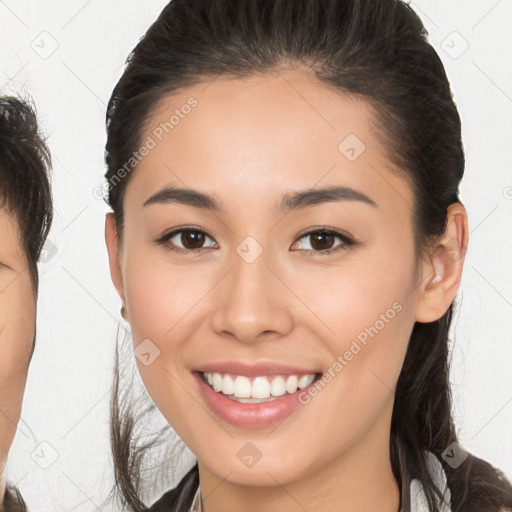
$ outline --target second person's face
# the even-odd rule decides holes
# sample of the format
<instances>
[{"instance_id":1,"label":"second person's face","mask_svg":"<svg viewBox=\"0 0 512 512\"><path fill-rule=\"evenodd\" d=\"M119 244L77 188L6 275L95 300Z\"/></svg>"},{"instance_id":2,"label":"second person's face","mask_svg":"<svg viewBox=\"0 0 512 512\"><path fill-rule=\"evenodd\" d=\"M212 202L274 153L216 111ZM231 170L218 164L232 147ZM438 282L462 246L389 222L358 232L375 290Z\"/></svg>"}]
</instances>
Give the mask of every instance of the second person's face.
<instances>
[{"instance_id":1,"label":"second person's face","mask_svg":"<svg viewBox=\"0 0 512 512\"><path fill-rule=\"evenodd\" d=\"M19 419L29 364L32 352L35 332L36 310L36 300L27 262L20 239L18 224L15 215L0 207L0 474L16 431L16 427Z\"/></svg>"}]
</instances>

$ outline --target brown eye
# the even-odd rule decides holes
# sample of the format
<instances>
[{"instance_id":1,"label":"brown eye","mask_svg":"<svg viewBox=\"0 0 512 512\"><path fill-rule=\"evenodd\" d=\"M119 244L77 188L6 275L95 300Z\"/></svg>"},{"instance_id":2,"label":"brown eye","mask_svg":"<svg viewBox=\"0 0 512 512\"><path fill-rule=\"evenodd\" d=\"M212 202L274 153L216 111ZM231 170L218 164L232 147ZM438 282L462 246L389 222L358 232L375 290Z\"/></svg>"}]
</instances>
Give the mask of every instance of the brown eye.
<instances>
[{"instance_id":1,"label":"brown eye","mask_svg":"<svg viewBox=\"0 0 512 512\"><path fill-rule=\"evenodd\" d=\"M205 242L210 239L213 243L213 246L209 246L216 248L217 244L202 230L197 228L182 228L173 231L165 235L156 242L171 250L179 252L184 252L199 251L205 248L210 248L208 247L204 247Z\"/></svg>"},{"instance_id":2,"label":"brown eye","mask_svg":"<svg viewBox=\"0 0 512 512\"><path fill-rule=\"evenodd\" d=\"M309 253L326 254L355 245L355 241L351 238L343 233L331 230L323 229L308 232L299 237L298 241L305 240L310 242L304 247L299 248ZM341 243L336 244L337 239L341 241Z\"/></svg>"},{"instance_id":3,"label":"brown eye","mask_svg":"<svg viewBox=\"0 0 512 512\"><path fill-rule=\"evenodd\" d=\"M180 240L183 245L185 249L196 249L201 248L204 243L206 237L203 232L195 231L183 230L181 234Z\"/></svg>"},{"instance_id":4,"label":"brown eye","mask_svg":"<svg viewBox=\"0 0 512 512\"><path fill-rule=\"evenodd\" d=\"M316 251L320 251L333 248L332 247L336 237L331 234L320 232L310 235L312 249Z\"/></svg>"}]
</instances>

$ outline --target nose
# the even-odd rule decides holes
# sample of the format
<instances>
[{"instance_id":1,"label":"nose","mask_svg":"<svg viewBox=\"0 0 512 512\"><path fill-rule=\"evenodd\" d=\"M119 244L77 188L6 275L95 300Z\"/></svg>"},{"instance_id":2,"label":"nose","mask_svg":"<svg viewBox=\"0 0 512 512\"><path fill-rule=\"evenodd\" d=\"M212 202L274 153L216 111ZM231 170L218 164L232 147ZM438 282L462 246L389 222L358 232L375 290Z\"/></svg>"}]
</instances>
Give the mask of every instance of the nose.
<instances>
[{"instance_id":1,"label":"nose","mask_svg":"<svg viewBox=\"0 0 512 512\"><path fill-rule=\"evenodd\" d=\"M254 261L248 262L236 253L231 259L232 267L229 273L218 287L218 294L215 298L216 304L212 320L213 328L217 334L226 337L231 337L242 343L254 343L264 339L280 338L289 334L293 327L292 295L283 284L282 277L278 278L279 270L271 265L265 251Z\"/></svg>"}]
</instances>

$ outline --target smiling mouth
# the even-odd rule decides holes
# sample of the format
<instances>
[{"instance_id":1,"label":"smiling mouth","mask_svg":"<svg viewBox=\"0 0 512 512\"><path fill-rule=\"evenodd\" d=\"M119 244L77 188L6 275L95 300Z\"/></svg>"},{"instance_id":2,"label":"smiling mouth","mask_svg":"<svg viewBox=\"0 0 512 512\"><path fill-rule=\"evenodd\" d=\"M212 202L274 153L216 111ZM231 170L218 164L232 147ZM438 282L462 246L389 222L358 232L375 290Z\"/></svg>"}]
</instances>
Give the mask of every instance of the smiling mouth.
<instances>
[{"instance_id":1,"label":"smiling mouth","mask_svg":"<svg viewBox=\"0 0 512 512\"><path fill-rule=\"evenodd\" d=\"M268 402L292 395L308 386L320 377L322 373L313 373L305 375L280 375L248 377L248 376L214 372L200 372L203 380L208 386L216 392L223 395L227 398L242 403L261 403Z\"/></svg>"}]
</instances>

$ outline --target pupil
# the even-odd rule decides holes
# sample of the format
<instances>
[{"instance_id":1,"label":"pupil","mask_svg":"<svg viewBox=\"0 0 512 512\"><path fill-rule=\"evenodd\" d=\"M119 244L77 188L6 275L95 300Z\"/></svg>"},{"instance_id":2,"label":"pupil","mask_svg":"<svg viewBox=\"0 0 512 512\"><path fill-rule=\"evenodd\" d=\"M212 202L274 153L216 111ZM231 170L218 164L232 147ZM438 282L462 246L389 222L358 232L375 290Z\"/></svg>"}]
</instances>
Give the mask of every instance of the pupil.
<instances>
[{"instance_id":1,"label":"pupil","mask_svg":"<svg viewBox=\"0 0 512 512\"><path fill-rule=\"evenodd\" d=\"M184 246L188 248L193 249L201 248L204 242L204 234L200 232L192 231L185 231L182 235L182 242Z\"/></svg>"}]
</instances>

